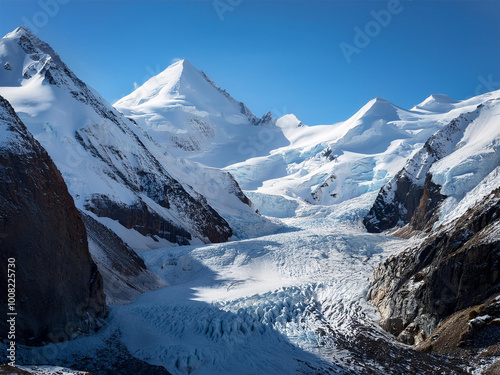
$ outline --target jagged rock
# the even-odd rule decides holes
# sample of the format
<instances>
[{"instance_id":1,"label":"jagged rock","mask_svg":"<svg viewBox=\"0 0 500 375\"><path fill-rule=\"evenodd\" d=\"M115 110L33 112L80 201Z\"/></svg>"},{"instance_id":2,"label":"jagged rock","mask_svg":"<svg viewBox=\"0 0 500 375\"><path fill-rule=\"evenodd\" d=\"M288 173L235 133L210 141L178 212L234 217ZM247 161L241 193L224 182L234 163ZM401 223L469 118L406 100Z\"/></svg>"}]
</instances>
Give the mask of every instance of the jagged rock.
<instances>
[{"instance_id":1,"label":"jagged rock","mask_svg":"<svg viewBox=\"0 0 500 375\"><path fill-rule=\"evenodd\" d=\"M15 258L16 318L16 343L36 344L46 341L58 342L70 339L80 331L89 332L98 327L98 319L104 317L107 311L104 298L102 278L88 251L87 234L79 213L60 173L42 146L33 138L7 101L0 96L0 234L0 257L2 266L0 270L2 285L7 285L7 259ZM7 293L1 293L0 298L1 311L7 311ZM1 319L0 330L6 332L6 319Z\"/></svg>"},{"instance_id":2,"label":"jagged rock","mask_svg":"<svg viewBox=\"0 0 500 375\"><path fill-rule=\"evenodd\" d=\"M439 208L441 203L446 199L445 195L441 194L441 188L442 187L432 182L432 176L429 172L426 176L419 203L417 207L411 210L413 213L410 219L409 225L411 230L423 230L428 232L432 229L433 225L439 218ZM409 193L409 197L416 194Z\"/></svg>"},{"instance_id":3,"label":"jagged rock","mask_svg":"<svg viewBox=\"0 0 500 375\"><path fill-rule=\"evenodd\" d=\"M440 228L421 243L418 247L407 250L388 259L375 270L372 280L372 286L368 293L368 299L377 306L381 314L381 326L407 344L420 343L427 339L440 322L460 310L479 304L500 292L500 189L497 188L461 216Z\"/></svg>"},{"instance_id":4,"label":"jagged rock","mask_svg":"<svg viewBox=\"0 0 500 375\"><path fill-rule=\"evenodd\" d=\"M498 356L500 352L500 294L479 305L475 305L455 313L440 322L437 327L430 336L416 347L420 351L437 353L459 357L465 357L472 352L482 351L481 356L486 357Z\"/></svg>"},{"instance_id":5,"label":"jagged rock","mask_svg":"<svg viewBox=\"0 0 500 375\"><path fill-rule=\"evenodd\" d=\"M314 200L319 201L321 200L325 192L325 188L328 188L330 184L331 183L337 179L336 175L332 173L328 176L327 177L322 184L317 187L311 194ZM334 197L336 196L336 193L330 193L331 196Z\"/></svg>"}]
</instances>

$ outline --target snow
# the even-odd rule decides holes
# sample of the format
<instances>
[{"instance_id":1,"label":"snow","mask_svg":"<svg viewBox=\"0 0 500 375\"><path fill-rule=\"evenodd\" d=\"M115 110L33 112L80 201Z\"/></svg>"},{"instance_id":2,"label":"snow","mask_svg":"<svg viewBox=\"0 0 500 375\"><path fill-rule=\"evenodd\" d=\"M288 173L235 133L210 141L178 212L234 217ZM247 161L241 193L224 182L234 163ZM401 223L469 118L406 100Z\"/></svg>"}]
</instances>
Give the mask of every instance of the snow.
<instances>
[{"instance_id":1,"label":"snow","mask_svg":"<svg viewBox=\"0 0 500 375\"><path fill-rule=\"evenodd\" d=\"M347 121L333 125L307 126L297 127L297 119L293 116L286 116L278 120L277 125L281 126L291 145L271 151L271 155L251 159L227 167L246 191L257 201L256 195L261 194L267 196L282 196L308 203L321 204L336 204L372 191L376 191L403 167L408 157L426 141L429 136L439 129L439 123L433 118L417 115L398 107L383 99L377 98L371 101Z\"/></svg>"},{"instance_id":2,"label":"snow","mask_svg":"<svg viewBox=\"0 0 500 375\"><path fill-rule=\"evenodd\" d=\"M19 28L0 41L0 68L7 61L13 70L0 69L0 94L8 98L33 134L47 150L62 173L78 208L82 210L93 194L104 194L120 204L132 204L139 199L152 210L182 227L193 227L181 203L167 209L132 186L141 182L135 170L148 171L159 181L167 176L179 181L190 196L209 205L230 224L234 234L229 243L211 244L198 232L188 246L178 246L158 237L146 237L109 218L89 214L116 234L141 255L149 270L162 278L165 288L145 293L129 305L111 306L105 327L95 335L39 348L19 348L21 354L54 350L62 362L86 356L116 340L133 356L148 363L165 367L173 374L396 373L413 370L412 351L395 343L377 324L378 315L365 299L373 269L386 258L421 240L417 238L406 240L366 233L361 223L383 185L394 193L394 176L403 169L420 186L429 171L446 196L438 224L449 223L500 186L499 134L500 90L459 102L443 95L433 95L408 111L380 98L372 99L348 120L332 125L306 126L292 113L277 120L267 115L260 120L186 60L179 60L114 105L134 122L125 118L88 87L83 89L71 75L61 74L61 59L39 41L37 54L22 51L18 39L30 32ZM382 364L367 358L366 348L375 348L385 344L395 367L381 368ZM111 262L92 241L93 256L107 266ZM13 133L0 126L0 142L10 141ZM46 68L59 79L59 85L47 83ZM252 202L247 202L237 186L241 186ZM498 225L491 228L491 237L499 234ZM0 108L0 120L8 114ZM46 371L67 371L47 367Z\"/></svg>"},{"instance_id":3,"label":"snow","mask_svg":"<svg viewBox=\"0 0 500 375\"><path fill-rule=\"evenodd\" d=\"M180 60L171 65L159 74L151 78L130 94L114 103L115 107L125 115L132 118L157 142L172 154L215 167L221 167L256 156L267 155L271 150L289 143L275 123L271 116L258 119L246 107L217 86L204 73L199 71L187 60Z\"/></svg>"},{"instance_id":4,"label":"snow","mask_svg":"<svg viewBox=\"0 0 500 375\"><path fill-rule=\"evenodd\" d=\"M446 112L455 107L452 105L458 102L454 100L449 97L449 96L441 94L432 94L421 103L412 108L412 110L416 111L420 110L432 112Z\"/></svg>"},{"instance_id":5,"label":"snow","mask_svg":"<svg viewBox=\"0 0 500 375\"><path fill-rule=\"evenodd\" d=\"M89 373L82 371L73 370L57 366L15 366L19 369L31 374L42 375L85 375Z\"/></svg>"},{"instance_id":6,"label":"snow","mask_svg":"<svg viewBox=\"0 0 500 375\"><path fill-rule=\"evenodd\" d=\"M199 202L209 201L210 205L234 227L235 239L271 233L279 228L279 223L275 224L258 214L244 202L236 197L239 189L232 185L227 173L203 165L184 162L169 154L132 121L124 117L104 100L97 92L78 80L50 47L24 28L20 28L5 36L0 42L0 67L8 62L12 70L0 69L0 94L10 102L28 129L47 151L60 171L78 208L85 211L90 201L97 196L105 196L120 205L133 205L140 201L145 202L149 209L191 233L193 245L208 241L186 213L185 200L170 197L170 209L165 209L139 191L144 190L141 172L146 171L152 175L156 184L172 185L172 177L177 179L186 191ZM172 246L167 240L145 236L108 218L96 216L96 219L111 229L136 251L148 250L155 247ZM214 104L204 99L205 95L216 93L222 95L219 90L186 62L178 62L167 73L171 76L179 76L183 83L186 78L189 82L192 76L205 82L205 89L198 98L201 102L192 102L198 106L202 102L207 105L206 110ZM226 107L219 108L223 111L240 106L223 95ZM167 92L175 92L175 87L168 85L162 89ZM263 129L275 125L265 124L258 127ZM258 126L246 124L252 129Z\"/></svg>"},{"instance_id":7,"label":"snow","mask_svg":"<svg viewBox=\"0 0 500 375\"><path fill-rule=\"evenodd\" d=\"M467 160L474 165L473 158L467 159L465 152L474 155L478 146L488 140L489 132L480 126L494 126L494 114L486 115L486 109L481 111L482 117L475 122L473 117L478 105L483 104L494 111L499 107L496 101L500 95L500 90L462 101L454 101L442 95L434 95L429 98L434 104L433 111L414 108L407 111L379 97L370 101L347 121L331 125L305 126L294 115L286 115L276 121L291 144L271 151L270 155L253 158L226 167L235 177L245 191L256 203L257 208L271 215L282 217L294 215L290 209L278 212L272 208L286 202L297 204L337 204L373 191L377 191L400 171L411 158L412 165L408 165L408 176L416 178L415 183L422 185L435 157L421 147L434 134L447 126L454 120L464 116L460 123L460 132L455 135L451 143L444 138L435 138L433 146L437 151L441 146L440 157L447 155L457 146L462 149L461 156L464 160L460 165L463 180L458 185L451 182L450 186L459 186L467 181L463 194L474 186L490 171L489 167L477 174L472 170L466 176ZM489 158L488 165L496 165L498 154L495 144L492 140L480 157ZM472 120L474 126L468 130L467 126ZM269 203L274 196L277 202ZM458 179L458 167L454 167L457 174ZM491 135L496 134L498 126ZM447 159L453 165L454 161Z\"/></svg>"},{"instance_id":8,"label":"snow","mask_svg":"<svg viewBox=\"0 0 500 375\"><path fill-rule=\"evenodd\" d=\"M478 116L467 127L453 149L449 151L445 157L433 164L430 170L434 182L442 186L441 193L447 196L441 210L440 220L434 225L436 226L444 222L448 222L462 214L476 202L500 186L498 178L498 170L500 163L500 99L489 99L477 110Z\"/></svg>"}]
</instances>

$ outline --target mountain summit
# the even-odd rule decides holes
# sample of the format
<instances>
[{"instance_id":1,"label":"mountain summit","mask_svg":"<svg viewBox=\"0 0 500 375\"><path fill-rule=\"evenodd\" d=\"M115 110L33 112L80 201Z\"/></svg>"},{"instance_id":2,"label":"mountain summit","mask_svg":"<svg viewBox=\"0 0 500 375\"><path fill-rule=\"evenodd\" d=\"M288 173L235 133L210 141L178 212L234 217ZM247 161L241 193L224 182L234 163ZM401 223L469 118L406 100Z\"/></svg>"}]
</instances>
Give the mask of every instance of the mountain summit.
<instances>
[{"instance_id":1,"label":"mountain summit","mask_svg":"<svg viewBox=\"0 0 500 375\"><path fill-rule=\"evenodd\" d=\"M270 113L265 114L262 118L258 118L247 108L245 104L234 99L224 90L219 87L203 72L196 69L189 61L184 59L174 63L159 74L151 78L130 94L117 101L114 106L128 117L132 118L156 141L175 155L180 156L212 166L221 167L253 157L267 155L270 150L289 144L287 140L276 125L276 121Z\"/></svg>"},{"instance_id":2,"label":"mountain summit","mask_svg":"<svg viewBox=\"0 0 500 375\"><path fill-rule=\"evenodd\" d=\"M449 111L454 108L454 105L459 103L448 96L443 94L433 94L428 97L421 103L412 108L412 110L422 110L432 112L436 112L440 113Z\"/></svg>"},{"instance_id":3,"label":"mountain summit","mask_svg":"<svg viewBox=\"0 0 500 375\"><path fill-rule=\"evenodd\" d=\"M205 75L194 67L187 59L177 61L168 67L164 71L149 79L141 86L132 93L117 101L114 105L118 108L126 108L135 110L146 109L149 107L172 107L176 106L194 107L199 111L204 111L209 113L217 111L226 113L235 111L240 112L241 108L241 104L237 102L226 93L219 88Z\"/></svg>"}]
</instances>

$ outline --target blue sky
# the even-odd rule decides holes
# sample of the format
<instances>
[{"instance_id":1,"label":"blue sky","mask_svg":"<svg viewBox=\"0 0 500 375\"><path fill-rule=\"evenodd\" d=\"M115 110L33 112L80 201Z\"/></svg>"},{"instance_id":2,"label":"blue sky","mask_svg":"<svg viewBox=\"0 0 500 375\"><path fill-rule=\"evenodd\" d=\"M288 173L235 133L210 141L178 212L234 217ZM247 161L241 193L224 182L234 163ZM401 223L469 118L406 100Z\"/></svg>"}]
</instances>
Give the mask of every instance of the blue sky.
<instances>
[{"instance_id":1,"label":"blue sky","mask_svg":"<svg viewBox=\"0 0 500 375\"><path fill-rule=\"evenodd\" d=\"M402 1L399 6L393 1L258 1L245 0L185 1L134 1L0 0L0 31L2 36L21 24L26 24L43 40L49 43L78 76L97 90L111 103L134 90L134 82L141 84L153 74L157 74L177 58L186 58L237 99L244 102L258 116L271 109L275 114L294 113L305 123L312 125L338 122L346 119L373 97L383 97L407 109L434 93L445 93L456 99L463 99L500 87L500 1ZM347 59L343 49L351 52Z\"/></svg>"}]
</instances>

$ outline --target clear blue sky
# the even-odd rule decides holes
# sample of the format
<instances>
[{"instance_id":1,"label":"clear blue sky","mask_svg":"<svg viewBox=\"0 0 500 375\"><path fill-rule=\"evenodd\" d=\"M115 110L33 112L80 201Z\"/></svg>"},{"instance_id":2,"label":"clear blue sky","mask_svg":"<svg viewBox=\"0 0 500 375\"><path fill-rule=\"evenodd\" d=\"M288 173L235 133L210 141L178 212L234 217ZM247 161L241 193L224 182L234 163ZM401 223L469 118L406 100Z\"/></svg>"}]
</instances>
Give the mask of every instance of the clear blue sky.
<instances>
[{"instance_id":1,"label":"clear blue sky","mask_svg":"<svg viewBox=\"0 0 500 375\"><path fill-rule=\"evenodd\" d=\"M135 82L141 84L152 74L157 74L177 58L187 58L199 69L204 71L220 86L238 100L245 102L257 116L271 110L279 116L283 112L295 113L303 122L312 125L338 122L349 117L371 98L383 97L407 109L433 93L443 93L460 100L500 87L500 1L404 1L400 12L392 15L389 23L377 28L372 11L378 12L388 8L389 1L277 1L225 0L205 1L74 1L54 7L56 0L27 1L17 0L0 0L0 33L4 35L27 20L36 27L35 33L54 48L77 75L112 102L131 92ZM345 43L355 47L355 26L364 31L367 25L372 35L368 45L350 55L351 63L347 62L340 45Z\"/></svg>"}]
</instances>

